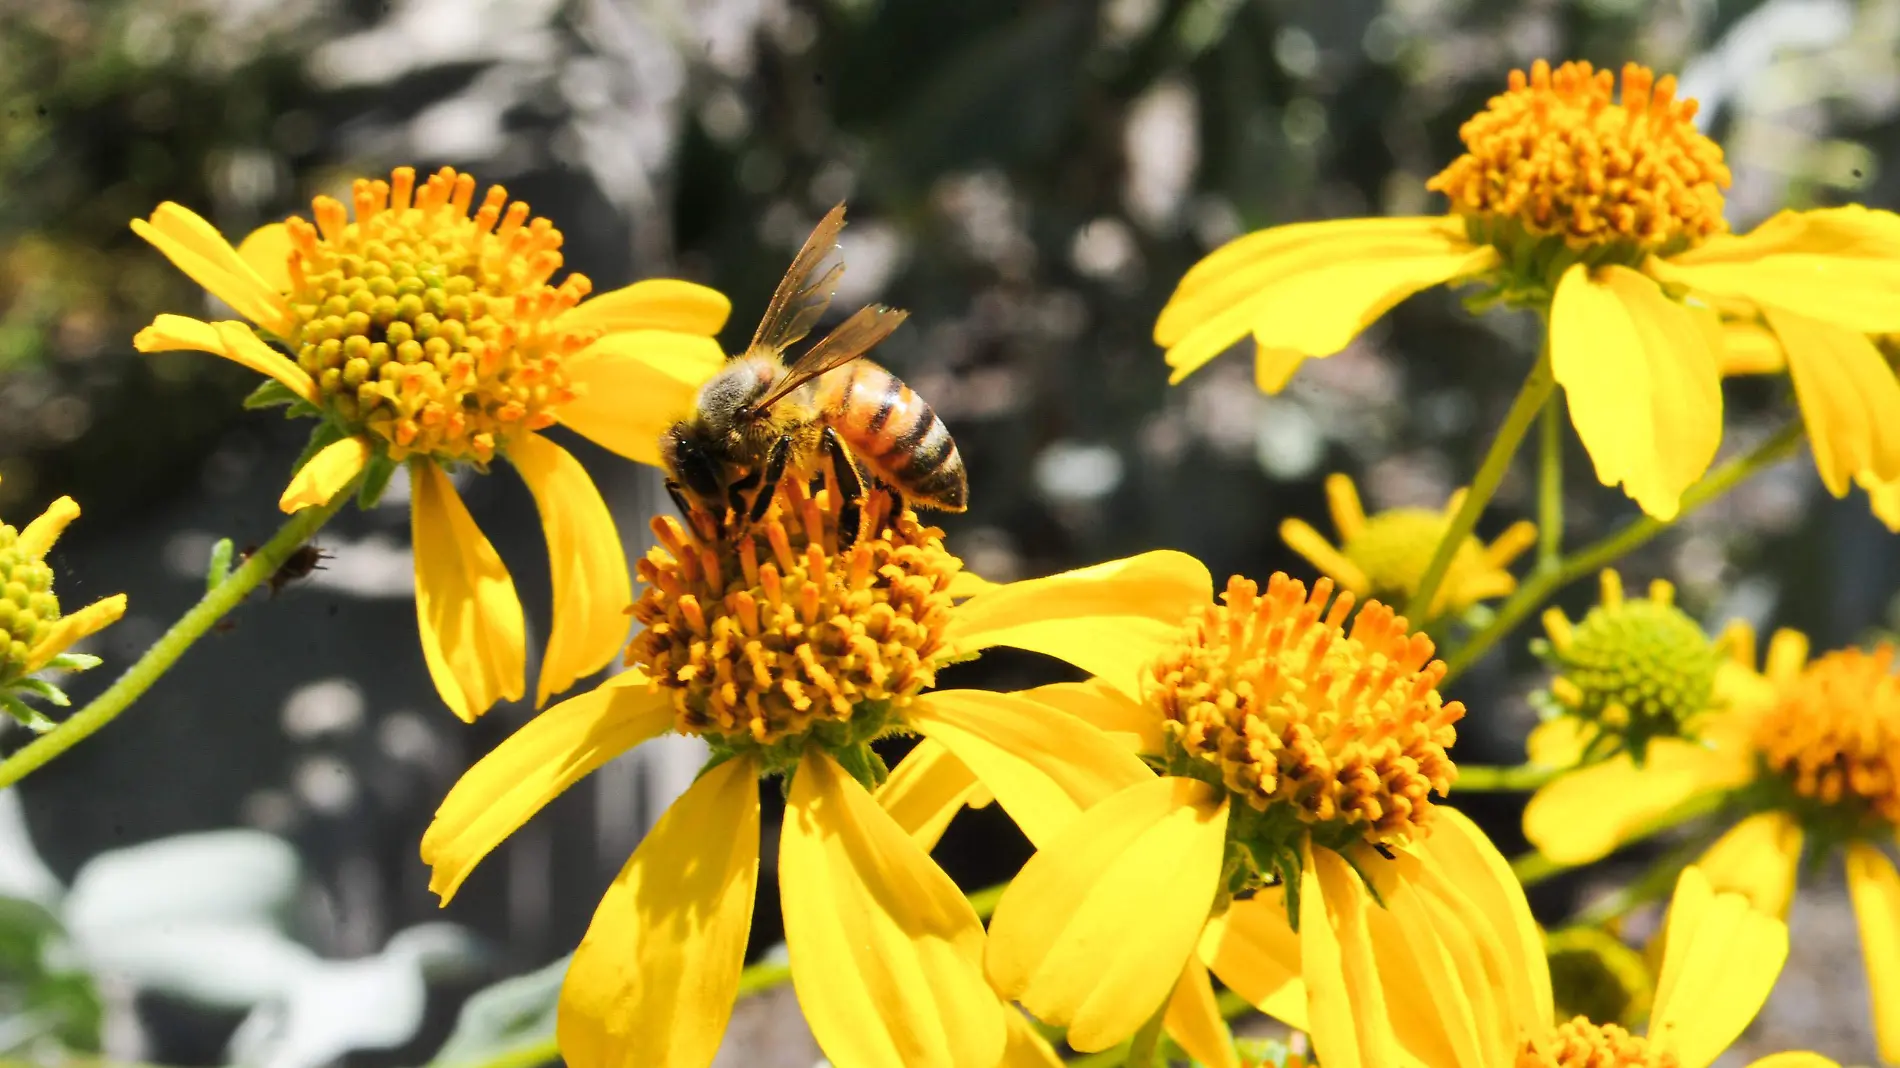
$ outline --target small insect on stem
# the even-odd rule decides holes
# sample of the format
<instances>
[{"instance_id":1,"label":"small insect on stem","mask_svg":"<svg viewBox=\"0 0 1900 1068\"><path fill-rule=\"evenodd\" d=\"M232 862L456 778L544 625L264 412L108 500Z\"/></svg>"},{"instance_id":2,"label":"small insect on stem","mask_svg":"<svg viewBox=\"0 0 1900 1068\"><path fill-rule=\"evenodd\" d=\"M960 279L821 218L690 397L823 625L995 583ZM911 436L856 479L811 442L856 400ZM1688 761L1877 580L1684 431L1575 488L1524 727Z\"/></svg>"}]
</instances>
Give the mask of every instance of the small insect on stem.
<instances>
[{"instance_id":1,"label":"small insect on stem","mask_svg":"<svg viewBox=\"0 0 1900 1068\"><path fill-rule=\"evenodd\" d=\"M286 585L306 578L315 571L324 569L322 562L335 557L331 554L312 544L305 544L293 551L266 582L273 599ZM257 552L257 546L249 545L240 551L239 562L247 561Z\"/></svg>"}]
</instances>

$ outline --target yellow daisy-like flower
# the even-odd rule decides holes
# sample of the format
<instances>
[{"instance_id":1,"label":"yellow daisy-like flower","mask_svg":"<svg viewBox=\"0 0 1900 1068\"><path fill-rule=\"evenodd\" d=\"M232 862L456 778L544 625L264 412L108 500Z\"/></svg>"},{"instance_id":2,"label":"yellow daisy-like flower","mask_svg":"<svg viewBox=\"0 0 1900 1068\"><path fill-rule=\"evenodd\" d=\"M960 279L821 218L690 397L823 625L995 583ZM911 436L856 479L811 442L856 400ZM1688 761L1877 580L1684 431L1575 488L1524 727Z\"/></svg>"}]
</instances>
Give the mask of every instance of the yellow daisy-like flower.
<instances>
[{"instance_id":1,"label":"yellow daisy-like flower","mask_svg":"<svg viewBox=\"0 0 1900 1068\"><path fill-rule=\"evenodd\" d=\"M20 694L41 696L62 707L69 702L55 685L32 676L49 667L80 670L99 664L98 658L68 652L72 645L123 617L127 601L124 594L109 596L71 613L63 613L54 591L54 572L44 559L66 527L81 514L73 498L62 496L22 530L0 522L0 709L34 730L49 729L53 721L24 703Z\"/></svg>"},{"instance_id":2,"label":"yellow daisy-like flower","mask_svg":"<svg viewBox=\"0 0 1900 1068\"><path fill-rule=\"evenodd\" d=\"M568 1064L702 1067L712 1061L737 991L758 876L761 777L787 779L777 875L793 984L817 1042L838 1068L992 1068L1006 1047L1035 1064L1033 1042L1005 1037L1008 1011L982 976L983 927L974 910L926 852L954 808L989 790L1033 834L1074 820L1093 801L1149 773L1129 750L1087 724L1033 699L984 691L930 690L942 665L999 643L1057 653L1090 670L1110 670L1149 650L1148 635L1172 624L1207 581L1204 567L1179 553L1156 553L1010 587L965 580L940 534L878 493L864 508L862 541L838 545L836 501L787 479L765 519L731 541L712 537L710 516L655 520L659 544L638 567L644 588L633 612L645 626L628 649L632 668L593 691L551 707L474 766L446 797L421 846L445 904L481 858L561 791L623 751L670 730L705 738L716 755L694 785L661 817L608 891L574 957L562 993L558 1034ZM873 796L884 767L869 743L897 731L925 738Z\"/></svg>"},{"instance_id":3,"label":"yellow daisy-like flower","mask_svg":"<svg viewBox=\"0 0 1900 1068\"><path fill-rule=\"evenodd\" d=\"M1804 848L1817 858L1842 853L1866 962L1875 1028L1883 1060L1900 1063L1900 873L1887 853L1900 833L1900 678L1894 677L1894 647L1839 650L1809 662L1807 640L1795 631L1778 631L1771 640L1762 671L1754 670L1754 634L1738 624L1727 637L1732 659L1724 664L1716 686L1725 707L1707 719L1700 742L1658 740L1641 768L1624 755L1559 777L1534 795L1523 817L1527 837L1550 858L1580 864L1605 855L1655 818L1695 799L1723 793L1750 815L1736 823L1698 862L1718 887L1741 892L1767 913L1785 916L1795 891Z\"/></svg>"},{"instance_id":4,"label":"yellow daisy-like flower","mask_svg":"<svg viewBox=\"0 0 1900 1068\"><path fill-rule=\"evenodd\" d=\"M134 338L140 351L199 350L226 357L275 380L275 398L325 419L312 444L328 443L296 472L280 503L287 513L327 502L366 473L373 493L396 463L407 462L410 473L418 619L426 665L445 703L465 721L524 693L526 649L522 609L509 573L462 503L445 469L464 464L483 472L496 457L506 457L532 490L548 540L554 595L553 621L537 684L536 705L609 663L625 638L630 586L623 551L606 506L578 460L538 432L559 422L627 458L656 464L658 435L725 359L715 340L730 304L714 290L675 280L648 280L587 300L592 284L576 272L550 285L562 262L562 234L496 185L475 205L475 179L445 167L419 184L407 166L386 181L358 179L351 188L354 213L327 195L314 199L312 217L265 226L233 248L208 222L169 201L132 228L193 279L250 321L211 322L163 314Z\"/></svg>"},{"instance_id":5,"label":"yellow daisy-like flower","mask_svg":"<svg viewBox=\"0 0 1900 1068\"><path fill-rule=\"evenodd\" d=\"M1305 358L1332 355L1405 297L1431 286L1472 282L1487 286L1486 298L1547 309L1550 369L1566 394L1571 418L1604 485L1620 484L1650 515L1674 517L1682 491L1706 471L1721 437L1721 336L1715 305L1740 301L1759 309L1786 349L1799 403L1831 488L1863 469L1884 480L1900 477L1900 385L1869 344L1844 344L1825 324L1864 334L1900 331L1900 216L1858 206L1778 214L1744 236L1729 235L1721 213L1729 176L1720 148L1693 128L1695 101L1675 99L1676 79L1625 65L1620 100L1612 74L1573 62L1553 70L1541 60L1460 129L1467 152L1427 184L1451 200L1451 213L1436 217L1352 219L1281 226L1238 238L1205 258L1184 277L1154 328L1177 381L1245 337L1255 340L1258 384L1277 393Z\"/></svg>"},{"instance_id":6,"label":"yellow daisy-like flower","mask_svg":"<svg viewBox=\"0 0 1900 1068\"><path fill-rule=\"evenodd\" d=\"M1203 600L1136 675L1047 687L1027 693L1118 736L1163 773L1143 775L1047 838L1006 892L992 920L987 966L993 985L1041 1019L1069 1027L1068 1043L1081 1050L1103 1049L1125 1038L1165 1003L1167 1028L1183 1046L1210 1065L1221 1034L1196 1032L1192 1005L1210 994L1208 968L1251 1003L1297 1027L1312 1026L1321 1063L1344 1066L1392 1064L1399 1048L1379 979L1406 938L1473 947L1468 960L1501 976L1526 972L1494 924L1501 899L1522 893L1501 855L1464 815L1431 803L1456 777L1447 755L1463 706L1442 700L1434 687L1445 668L1431 659L1432 643L1379 603L1369 601L1346 628L1353 598L1322 578L1313 589L1277 573L1264 593L1245 579L1230 580L1220 605ZM1439 979L1449 957L1421 965L1426 983ZM1529 989L1514 986L1496 995L1530 1001Z\"/></svg>"},{"instance_id":7,"label":"yellow daisy-like flower","mask_svg":"<svg viewBox=\"0 0 1900 1068\"><path fill-rule=\"evenodd\" d=\"M1361 598L1375 598L1390 603L1405 603L1416 590L1434 551L1464 499L1464 490L1454 493L1441 513L1419 508L1395 508L1367 517L1352 478L1336 472L1325 481L1329 510L1341 544L1335 547L1301 518L1284 519L1279 529L1283 541L1341 587ZM1456 553L1435 596L1430 618L1459 612L1483 600L1508 595L1516 589L1516 579L1505 569L1537 540L1535 525L1519 520L1488 546L1469 536Z\"/></svg>"}]
</instances>

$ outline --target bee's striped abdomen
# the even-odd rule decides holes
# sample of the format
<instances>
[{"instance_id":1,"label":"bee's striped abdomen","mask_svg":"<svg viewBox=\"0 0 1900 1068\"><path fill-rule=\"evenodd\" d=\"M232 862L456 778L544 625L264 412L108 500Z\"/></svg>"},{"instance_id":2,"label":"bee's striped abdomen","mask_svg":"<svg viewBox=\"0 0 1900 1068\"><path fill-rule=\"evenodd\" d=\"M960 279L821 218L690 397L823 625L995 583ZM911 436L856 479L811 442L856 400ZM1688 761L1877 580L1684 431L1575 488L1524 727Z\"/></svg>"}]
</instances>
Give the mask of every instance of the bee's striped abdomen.
<instances>
[{"instance_id":1,"label":"bee's striped abdomen","mask_svg":"<svg viewBox=\"0 0 1900 1068\"><path fill-rule=\"evenodd\" d=\"M824 375L818 382L816 404L852 451L881 479L899 489L915 504L958 513L967 507L967 478L963 463L949 431L926 402L889 371L862 358Z\"/></svg>"}]
</instances>

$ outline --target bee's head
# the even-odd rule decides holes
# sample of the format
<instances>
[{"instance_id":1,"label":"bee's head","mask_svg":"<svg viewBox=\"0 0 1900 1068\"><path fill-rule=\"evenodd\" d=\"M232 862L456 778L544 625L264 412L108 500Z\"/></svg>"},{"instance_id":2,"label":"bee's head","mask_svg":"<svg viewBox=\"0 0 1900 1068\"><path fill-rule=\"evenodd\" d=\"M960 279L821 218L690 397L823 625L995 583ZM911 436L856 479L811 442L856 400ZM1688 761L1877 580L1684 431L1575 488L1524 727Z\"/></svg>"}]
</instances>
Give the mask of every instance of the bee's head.
<instances>
[{"instance_id":1,"label":"bee's head","mask_svg":"<svg viewBox=\"0 0 1900 1068\"><path fill-rule=\"evenodd\" d=\"M723 499L724 489L723 467L714 448L698 425L687 420L673 425L661 438L660 447L662 462L669 473L691 497L701 502L718 502Z\"/></svg>"}]
</instances>

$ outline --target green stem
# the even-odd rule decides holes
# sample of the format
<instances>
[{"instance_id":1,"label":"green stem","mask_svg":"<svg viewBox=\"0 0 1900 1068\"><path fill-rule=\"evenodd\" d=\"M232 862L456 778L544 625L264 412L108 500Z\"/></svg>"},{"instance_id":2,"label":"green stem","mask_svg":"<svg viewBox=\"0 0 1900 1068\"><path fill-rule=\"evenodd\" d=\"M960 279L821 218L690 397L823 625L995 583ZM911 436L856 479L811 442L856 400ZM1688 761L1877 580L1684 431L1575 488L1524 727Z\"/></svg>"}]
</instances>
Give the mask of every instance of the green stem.
<instances>
[{"instance_id":1,"label":"green stem","mask_svg":"<svg viewBox=\"0 0 1900 1068\"><path fill-rule=\"evenodd\" d=\"M1562 420L1563 416L1558 398L1553 395L1546 400L1540 419L1540 455L1538 497L1538 542L1536 560L1539 569L1556 565L1560 557L1563 531Z\"/></svg>"},{"instance_id":2,"label":"green stem","mask_svg":"<svg viewBox=\"0 0 1900 1068\"><path fill-rule=\"evenodd\" d=\"M1507 767L1459 764L1454 789L1466 792L1497 792L1530 791L1537 789L1561 773L1561 769L1529 764Z\"/></svg>"},{"instance_id":3,"label":"green stem","mask_svg":"<svg viewBox=\"0 0 1900 1068\"><path fill-rule=\"evenodd\" d=\"M1734 488L1737 484L1790 455L1801 440L1803 427L1797 419L1743 455L1723 463L1683 493L1677 520L1663 521L1645 515L1561 561L1558 567L1534 571L1499 609L1491 622L1446 657L1448 669L1440 687L1458 676L1522 620L1562 587L1592 574L1657 536L1677 521Z\"/></svg>"},{"instance_id":4,"label":"green stem","mask_svg":"<svg viewBox=\"0 0 1900 1068\"><path fill-rule=\"evenodd\" d=\"M183 615L138 661L92 702L0 763L0 788L11 786L111 722L166 673L191 646L252 591L272 578L293 552L307 542L354 494L354 484L337 493L327 504L302 510L291 517L263 547Z\"/></svg>"},{"instance_id":5,"label":"green stem","mask_svg":"<svg viewBox=\"0 0 1900 1068\"><path fill-rule=\"evenodd\" d=\"M1168 1002L1165 998L1133 1037L1125 1064L1129 1068L1161 1068L1162 1062L1159 1056L1160 1044Z\"/></svg>"},{"instance_id":6,"label":"green stem","mask_svg":"<svg viewBox=\"0 0 1900 1068\"><path fill-rule=\"evenodd\" d=\"M1440 586L1458 550L1470 535L1507 471L1520 443L1555 386L1547 343L1506 416L1458 510L1452 518L1404 612L1406 618L1421 622L1429 618Z\"/></svg>"}]
</instances>

